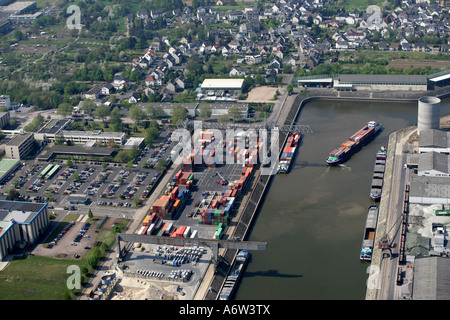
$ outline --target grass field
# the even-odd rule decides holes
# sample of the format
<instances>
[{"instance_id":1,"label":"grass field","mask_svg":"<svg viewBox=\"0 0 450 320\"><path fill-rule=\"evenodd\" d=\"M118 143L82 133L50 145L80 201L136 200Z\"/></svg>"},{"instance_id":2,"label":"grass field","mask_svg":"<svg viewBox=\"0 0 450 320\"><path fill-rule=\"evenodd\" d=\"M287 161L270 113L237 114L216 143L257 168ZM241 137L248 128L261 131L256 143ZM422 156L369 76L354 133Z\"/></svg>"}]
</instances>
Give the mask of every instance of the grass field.
<instances>
[{"instance_id":1,"label":"grass field","mask_svg":"<svg viewBox=\"0 0 450 320\"><path fill-rule=\"evenodd\" d=\"M66 282L70 274L66 272L69 265L80 265L81 261L69 260L61 260L37 256L33 256L25 259L15 260L10 263L6 269L0 272L0 300L60 300L64 299L64 293L69 291L67 288Z\"/></svg>"}]
</instances>

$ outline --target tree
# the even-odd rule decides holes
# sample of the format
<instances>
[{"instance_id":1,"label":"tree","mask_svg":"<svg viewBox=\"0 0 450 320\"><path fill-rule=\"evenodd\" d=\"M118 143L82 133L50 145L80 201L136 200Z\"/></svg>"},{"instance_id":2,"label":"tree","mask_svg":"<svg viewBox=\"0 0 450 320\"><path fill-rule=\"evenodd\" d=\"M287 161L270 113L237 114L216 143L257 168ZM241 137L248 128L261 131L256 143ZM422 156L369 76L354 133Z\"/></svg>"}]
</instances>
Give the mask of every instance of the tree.
<instances>
[{"instance_id":1,"label":"tree","mask_svg":"<svg viewBox=\"0 0 450 320\"><path fill-rule=\"evenodd\" d=\"M89 99L85 99L87 100L84 100L81 107L83 111L85 111L87 114L92 115L92 114L96 108L96 105L94 101Z\"/></svg>"},{"instance_id":2,"label":"tree","mask_svg":"<svg viewBox=\"0 0 450 320\"><path fill-rule=\"evenodd\" d=\"M135 105L131 107L129 113L130 119L132 119L135 123L135 125L138 125L140 121L144 120L145 119L147 115L146 114L140 107Z\"/></svg>"},{"instance_id":3,"label":"tree","mask_svg":"<svg viewBox=\"0 0 450 320\"><path fill-rule=\"evenodd\" d=\"M177 121L182 121L186 119L188 114L188 110L183 106L179 104L177 104L172 107L171 119L172 117L172 123L175 124L179 122Z\"/></svg>"},{"instance_id":4,"label":"tree","mask_svg":"<svg viewBox=\"0 0 450 320\"><path fill-rule=\"evenodd\" d=\"M288 84L286 89L288 93L288 95L291 95L293 92L293 86L290 84Z\"/></svg>"},{"instance_id":5,"label":"tree","mask_svg":"<svg viewBox=\"0 0 450 320\"><path fill-rule=\"evenodd\" d=\"M110 107L104 104L101 104L96 110L94 114L95 114L96 117L102 118L103 121L110 113Z\"/></svg>"},{"instance_id":6,"label":"tree","mask_svg":"<svg viewBox=\"0 0 450 320\"><path fill-rule=\"evenodd\" d=\"M88 216L91 220L93 218L93 214L90 208L88 211Z\"/></svg>"},{"instance_id":7,"label":"tree","mask_svg":"<svg viewBox=\"0 0 450 320\"><path fill-rule=\"evenodd\" d=\"M70 104L66 103L61 103L58 107L57 112L58 114L64 116L62 117L66 117L72 114L73 108Z\"/></svg>"},{"instance_id":8,"label":"tree","mask_svg":"<svg viewBox=\"0 0 450 320\"><path fill-rule=\"evenodd\" d=\"M110 124L113 125L113 128L115 132L120 132L122 127L122 120L121 118L122 116L120 112L120 108L119 107L115 107L112 111L110 115Z\"/></svg>"},{"instance_id":9,"label":"tree","mask_svg":"<svg viewBox=\"0 0 450 320\"><path fill-rule=\"evenodd\" d=\"M228 116L232 118L234 122L234 120L238 120L242 118L242 114L241 112L237 106L231 106L228 110Z\"/></svg>"},{"instance_id":10,"label":"tree","mask_svg":"<svg viewBox=\"0 0 450 320\"><path fill-rule=\"evenodd\" d=\"M202 104L199 109L199 115L202 117L207 118L211 117L212 113L212 109L211 106L203 104Z\"/></svg>"},{"instance_id":11,"label":"tree","mask_svg":"<svg viewBox=\"0 0 450 320\"><path fill-rule=\"evenodd\" d=\"M23 39L23 35L22 31L18 30L15 30L13 34L15 39L20 41L21 40Z\"/></svg>"}]
</instances>

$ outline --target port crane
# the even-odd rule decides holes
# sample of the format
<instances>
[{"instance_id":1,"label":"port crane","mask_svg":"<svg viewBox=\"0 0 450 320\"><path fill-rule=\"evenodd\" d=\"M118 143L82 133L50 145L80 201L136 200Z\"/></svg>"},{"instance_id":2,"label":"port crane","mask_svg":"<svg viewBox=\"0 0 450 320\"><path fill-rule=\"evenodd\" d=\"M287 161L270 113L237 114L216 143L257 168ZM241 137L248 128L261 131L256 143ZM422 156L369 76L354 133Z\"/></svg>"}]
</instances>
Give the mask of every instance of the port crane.
<instances>
[{"instance_id":1,"label":"port crane","mask_svg":"<svg viewBox=\"0 0 450 320\"><path fill-rule=\"evenodd\" d=\"M216 129L220 130L233 129L239 129L244 130L251 129L256 131L265 129L267 130L271 130L275 129L281 132L292 132L309 133L313 133L313 131L309 125L301 125L297 124L285 125L278 125L272 122L260 124L252 124L238 123L231 124L225 123L205 122L201 122L201 129ZM179 120L177 123L177 128L183 128L188 130L195 129L195 122L189 119L183 120L185 121Z\"/></svg>"},{"instance_id":2,"label":"port crane","mask_svg":"<svg viewBox=\"0 0 450 320\"><path fill-rule=\"evenodd\" d=\"M146 235L127 234L120 233L116 234L117 256L118 261L120 261L126 256L126 251L130 250L130 246L125 245L125 247L121 247L121 240L129 244L136 242L146 243L150 244L169 245L187 246L196 245L205 245L212 249L213 255L213 260L217 268L219 261L219 249L222 248L239 250L243 249L248 250L266 250L267 242L246 241L232 240L221 240L211 239L191 238L165 237Z\"/></svg>"}]
</instances>

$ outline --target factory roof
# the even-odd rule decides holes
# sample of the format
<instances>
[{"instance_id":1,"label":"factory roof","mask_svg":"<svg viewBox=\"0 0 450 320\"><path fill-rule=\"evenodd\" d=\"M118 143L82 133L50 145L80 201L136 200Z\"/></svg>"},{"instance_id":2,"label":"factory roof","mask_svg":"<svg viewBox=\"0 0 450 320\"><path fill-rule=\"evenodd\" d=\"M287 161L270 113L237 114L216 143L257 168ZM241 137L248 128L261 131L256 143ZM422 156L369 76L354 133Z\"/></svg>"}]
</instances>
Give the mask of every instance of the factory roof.
<instances>
[{"instance_id":1,"label":"factory roof","mask_svg":"<svg viewBox=\"0 0 450 320\"><path fill-rule=\"evenodd\" d=\"M408 84L427 85L427 75L398 75L376 74L340 74L338 77L339 81L344 83L381 84Z\"/></svg>"},{"instance_id":2,"label":"factory roof","mask_svg":"<svg viewBox=\"0 0 450 320\"><path fill-rule=\"evenodd\" d=\"M418 169L419 172L429 170L433 170L444 173L449 173L450 167L450 157L445 154L434 152L429 152L425 153L419 154Z\"/></svg>"},{"instance_id":3,"label":"factory roof","mask_svg":"<svg viewBox=\"0 0 450 320\"><path fill-rule=\"evenodd\" d=\"M423 257L425 258L415 259L414 268L413 297L414 300L450 300L450 259L439 257Z\"/></svg>"},{"instance_id":4,"label":"factory roof","mask_svg":"<svg viewBox=\"0 0 450 320\"><path fill-rule=\"evenodd\" d=\"M443 131L434 129L426 129L420 131L419 148L428 147L446 148L450 147L450 132Z\"/></svg>"},{"instance_id":5,"label":"factory roof","mask_svg":"<svg viewBox=\"0 0 450 320\"><path fill-rule=\"evenodd\" d=\"M203 89L226 89L224 88L233 89L241 89L244 81L244 79L205 79L202 84L201 87Z\"/></svg>"},{"instance_id":6,"label":"factory roof","mask_svg":"<svg viewBox=\"0 0 450 320\"><path fill-rule=\"evenodd\" d=\"M450 186L448 177L435 177L421 176L411 175L410 192L410 203L426 203L430 204L447 203L450 201Z\"/></svg>"}]
</instances>

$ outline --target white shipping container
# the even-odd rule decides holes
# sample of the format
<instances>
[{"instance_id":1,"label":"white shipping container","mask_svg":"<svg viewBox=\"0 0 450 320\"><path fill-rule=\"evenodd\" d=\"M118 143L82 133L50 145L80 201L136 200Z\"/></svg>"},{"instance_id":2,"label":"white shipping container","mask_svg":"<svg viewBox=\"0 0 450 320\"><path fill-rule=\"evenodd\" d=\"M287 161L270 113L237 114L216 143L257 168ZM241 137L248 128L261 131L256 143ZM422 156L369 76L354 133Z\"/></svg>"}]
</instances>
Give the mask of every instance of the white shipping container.
<instances>
[{"instance_id":1,"label":"white shipping container","mask_svg":"<svg viewBox=\"0 0 450 320\"><path fill-rule=\"evenodd\" d=\"M148 235L150 235L154 229L155 228L155 224L151 224L148 229L147 232Z\"/></svg>"},{"instance_id":2,"label":"white shipping container","mask_svg":"<svg viewBox=\"0 0 450 320\"><path fill-rule=\"evenodd\" d=\"M194 230L191 235L190 238L198 238L198 230Z\"/></svg>"},{"instance_id":3,"label":"white shipping container","mask_svg":"<svg viewBox=\"0 0 450 320\"><path fill-rule=\"evenodd\" d=\"M190 228L192 227L188 226L185 230L184 234L183 232L183 237L186 238L188 238L190 236L191 232Z\"/></svg>"},{"instance_id":4,"label":"white shipping container","mask_svg":"<svg viewBox=\"0 0 450 320\"><path fill-rule=\"evenodd\" d=\"M145 228L145 226L142 226L138 232L139 235L143 235L142 234Z\"/></svg>"}]
</instances>

